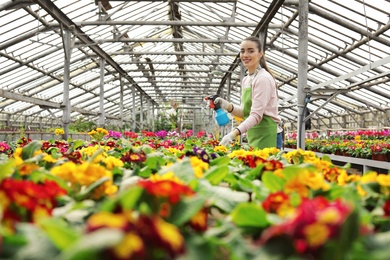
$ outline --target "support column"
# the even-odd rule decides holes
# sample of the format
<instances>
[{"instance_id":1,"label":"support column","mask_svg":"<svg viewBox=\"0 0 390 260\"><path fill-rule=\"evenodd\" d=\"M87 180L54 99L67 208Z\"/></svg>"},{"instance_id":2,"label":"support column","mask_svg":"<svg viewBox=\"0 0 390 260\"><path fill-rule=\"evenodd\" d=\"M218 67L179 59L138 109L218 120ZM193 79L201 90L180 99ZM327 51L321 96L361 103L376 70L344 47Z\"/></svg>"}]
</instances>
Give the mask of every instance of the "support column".
<instances>
[{"instance_id":1,"label":"support column","mask_svg":"<svg viewBox=\"0 0 390 260\"><path fill-rule=\"evenodd\" d=\"M104 72L105 60L102 58L100 58L100 95L99 93L100 99L100 104L99 111L100 109L99 124L100 127L104 127L105 123L105 119L104 102Z\"/></svg>"},{"instance_id":2,"label":"support column","mask_svg":"<svg viewBox=\"0 0 390 260\"><path fill-rule=\"evenodd\" d=\"M144 125L143 122L144 124L143 120L144 122L143 115L143 95L144 94L140 93L140 119L141 129L139 130L143 130L144 129Z\"/></svg>"},{"instance_id":3,"label":"support column","mask_svg":"<svg viewBox=\"0 0 390 260\"><path fill-rule=\"evenodd\" d=\"M132 112L133 128L133 132L137 131L136 130L136 121L135 106L135 88L133 84L132 86Z\"/></svg>"},{"instance_id":4,"label":"support column","mask_svg":"<svg viewBox=\"0 0 390 260\"><path fill-rule=\"evenodd\" d=\"M64 135L64 139L67 140L69 136L69 129L70 119L71 107L69 95L69 91L70 87L69 88L70 78L70 62L72 50L71 33L68 29L66 29L63 36L64 54L65 59L64 62L63 89L63 102L61 105L63 108L63 121Z\"/></svg>"},{"instance_id":5,"label":"support column","mask_svg":"<svg viewBox=\"0 0 390 260\"><path fill-rule=\"evenodd\" d=\"M151 129L150 114L150 99L147 99L147 105L146 120L146 124L149 132Z\"/></svg>"},{"instance_id":6,"label":"support column","mask_svg":"<svg viewBox=\"0 0 390 260\"><path fill-rule=\"evenodd\" d=\"M6 114L6 124L7 130L12 130L11 127L12 129L12 124L10 120L11 119L11 115L10 114Z\"/></svg>"},{"instance_id":7,"label":"support column","mask_svg":"<svg viewBox=\"0 0 390 260\"><path fill-rule=\"evenodd\" d=\"M152 119L152 131L155 132L155 112L154 114L155 110L155 106L153 102L152 105L152 111L151 109L152 115L151 113Z\"/></svg>"},{"instance_id":8,"label":"support column","mask_svg":"<svg viewBox=\"0 0 390 260\"><path fill-rule=\"evenodd\" d=\"M308 15L309 5L308 0L299 0L299 33L298 56L298 87L297 92L298 120L297 148L305 149L305 125L303 120L305 117L304 113L305 105L306 93L310 90L307 86L307 76L308 58L307 54L308 50Z\"/></svg>"},{"instance_id":9,"label":"support column","mask_svg":"<svg viewBox=\"0 0 390 260\"><path fill-rule=\"evenodd\" d=\"M120 128L123 132L124 131L123 122L124 121L123 116L123 98L124 88L124 84L123 80L122 75L119 75L120 85L120 95L119 110L120 124Z\"/></svg>"},{"instance_id":10,"label":"support column","mask_svg":"<svg viewBox=\"0 0 390 260\"><path fill-rule=\"evenodd\" d=\"M193 109L193 122L192 127L193 133L195 136L195 129L196 115L196 111L198 110Z\"/></svg>"}]
</instances>

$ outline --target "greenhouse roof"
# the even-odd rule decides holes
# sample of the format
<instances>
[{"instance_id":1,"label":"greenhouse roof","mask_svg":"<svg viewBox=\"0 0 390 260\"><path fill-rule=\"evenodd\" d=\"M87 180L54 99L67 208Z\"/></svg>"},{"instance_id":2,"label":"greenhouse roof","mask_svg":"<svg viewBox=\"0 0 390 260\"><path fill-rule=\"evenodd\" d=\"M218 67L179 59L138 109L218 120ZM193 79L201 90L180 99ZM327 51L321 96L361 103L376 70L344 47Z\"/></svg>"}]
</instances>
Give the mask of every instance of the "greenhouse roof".
<instances>
[{"instance_id":1,"label":"greenhouse roof","mask_svg":"<svg viewBox=\"0 0 390 260\"><path fill-rule=\"evenodd\" d=\"M151 106L162 106L174 100L182 109L192 110L207 107L204 97L216 94L229 98L234 104L240 104L240 81L244 72L239 59L239 48L241 40L252 35L265 37L267 62L277 81L280 100L280 116L287 121L296 121L298 112L299 61L302 55L299 50L302 35L299 18L300 4L306 1L271 0L257 1L242 0L196 1L130 1L78 0L2 0L0 6L0 113L61 118L68 99L71 107L71 118L81 115L98 118L103 108L106 119L130 118L133 110L133 104L138 107L146 101ZM307 52L307 85L305 92L311 100L307 105L312 112L313 119L380 111L387 113L390 106L390 24L389 17L390 1L386 0L369 1L359 0L335 1L331 0L311 0L308 7ZM64 92L66 80L69 80L69 93Z\"/></svg>"}]
</instances>

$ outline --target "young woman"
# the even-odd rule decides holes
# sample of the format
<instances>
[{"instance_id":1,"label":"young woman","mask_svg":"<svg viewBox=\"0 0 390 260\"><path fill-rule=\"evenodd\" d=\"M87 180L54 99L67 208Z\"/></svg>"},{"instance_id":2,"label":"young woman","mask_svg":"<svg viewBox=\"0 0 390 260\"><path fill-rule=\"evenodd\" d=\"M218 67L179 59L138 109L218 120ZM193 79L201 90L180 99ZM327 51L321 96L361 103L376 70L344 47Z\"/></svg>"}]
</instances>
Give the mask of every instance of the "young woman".
<instances>
[{"instance_id":1,"label":"young woman","mask_svg":"<svg viewBox=\"0 0 390 260\"><path fill-rule=\"evenodd\" d=\"M276 84L275 80L270 71L266 63L263 46L258 38L251 36L243 40L241 44L240 56L241 61L248 71L248 75L243 78L242 83L242 88L241 107L236 107L229 102L221 98L216 98L215 103L219 103L223 109L244 120L240 125L231 132L222 138L220 145L228 145L239 135L246 133L249 145L260 149L271 147L276 147L277 137L277 126L280 120L278 116L278 98Z\"/></svg>"}]
</instances>

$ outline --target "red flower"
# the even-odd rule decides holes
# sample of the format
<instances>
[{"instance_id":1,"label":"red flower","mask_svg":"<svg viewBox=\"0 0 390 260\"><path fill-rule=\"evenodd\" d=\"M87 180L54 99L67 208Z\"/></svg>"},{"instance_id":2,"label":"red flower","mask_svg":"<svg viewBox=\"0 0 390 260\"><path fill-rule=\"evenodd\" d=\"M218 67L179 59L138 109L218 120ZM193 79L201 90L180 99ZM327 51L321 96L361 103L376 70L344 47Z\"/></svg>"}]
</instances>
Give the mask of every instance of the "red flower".
<instances>
[{"instance_id":1,"label":"red flower","mask_svg":"<svg viewBox=\"0 0 390 260\"><path fill-rule=\"evenodd\" d=\"M121 158L121 159L125 164L125 162L132 163L141 163L146 161L146 155L143 151L139 152L133 152L131 149L130 151L124 154Z\"/></svg>"},{"instance_id":2,"label":"red flower","mask_svg":"<svg viewBox=\"0 0 390 260\"><path fill-rule=\"evenodd\" d=\"M46 180L42 183L36 183L26 180L18 180L7 178L0 181L0 190L7 199L8 203L2 205L4 213L3 221L13 222L16 221L23 221L34 222L34 215L46 214L50 215L52 211L57 205L57 198L62 195L66 195L66 190L62 189L55 181ZM0 204L2 204L1 200Z\"/></svg>"},{"instance_id":3,"label":"red flower","mask_svg":"<svg viewBox=\"0 0 390 260\"><path fill-rule=\"evenodd\" d=\"M289 196L283 192L282 191L278 191L269 195L262 203L262 206L264 210L270 213L277 213L278 210L282 204L289 201Z\"/></svg>"},{"instance_id":4,"label":"red flower","mask_svg":"<svg viewBox=\"0 0 390 260\"><path fill-rule=\"evenodd\" d=\"M182 185L176 182L169 180L161 180L156 182L148 181L143 181L143 180L138 182L138 185L142 187L151 195L158 197L167 197L170 203L174 204L177 203L182 195L187 196L191 196L196 193L195 192L187 186Z\"/></svg>"},{"instance_id":5,"label":"red flower","mask_svg":"<svg viewBox=\"0 0 390 260\"><path fill-rule=\"evenodd\" d=\"M260 240L260 244L265 243L274 237L285 236L290 238L293 245L299 254L314 254L328 241L338 236L342 225L347 217L350 213L351 209L349 205L345 204L340 200L332 201L328 201L322 197L317 197L313 199L304 199L291 218L282 224L273 226L264 231Z\"/></svg>"},{"instance_id":6,"label":"red flower","mask_svg":"<svg viewBox=\"0 0 390 260\"><path fill-rule=\"evenodd\" d=\"M383 208L384 212L384 216L389 217L390 217L390 200L388 200L384 203Z\"/></svg>"}]
</instances>

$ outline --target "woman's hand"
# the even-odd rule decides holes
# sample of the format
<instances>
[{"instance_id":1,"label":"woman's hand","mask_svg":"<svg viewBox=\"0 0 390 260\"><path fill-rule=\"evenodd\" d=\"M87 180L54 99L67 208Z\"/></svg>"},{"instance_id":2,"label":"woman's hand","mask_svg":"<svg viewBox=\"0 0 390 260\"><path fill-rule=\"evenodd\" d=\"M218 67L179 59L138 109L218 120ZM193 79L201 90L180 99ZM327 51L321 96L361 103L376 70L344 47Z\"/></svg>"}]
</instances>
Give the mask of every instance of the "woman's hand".
<instances>
[{"instance_id":1,"label":"woman's hand","mask_svg":"<svg viewBox=\"0 0 390 260\"><path fill-rule=\"evenodd\" d=\"M229 112L229 113L232 112L232 108L233 108L231 103L222 98L219 97L214 100L214 104L219 104L221 108Z\"/></svg>"},{"instance_id":2,"label":"woman's hand","mask_svg":"<svg viewBox=\"0 0 390 260\"><path fill-rule=\"evenodd\" d=\"M219 144L220 145L228 146L229 145L233 142L234 142L237 135L238 135L238 131L236 129L234 130L228 134L224 136Z\"/></svg>"}]
</instances>

